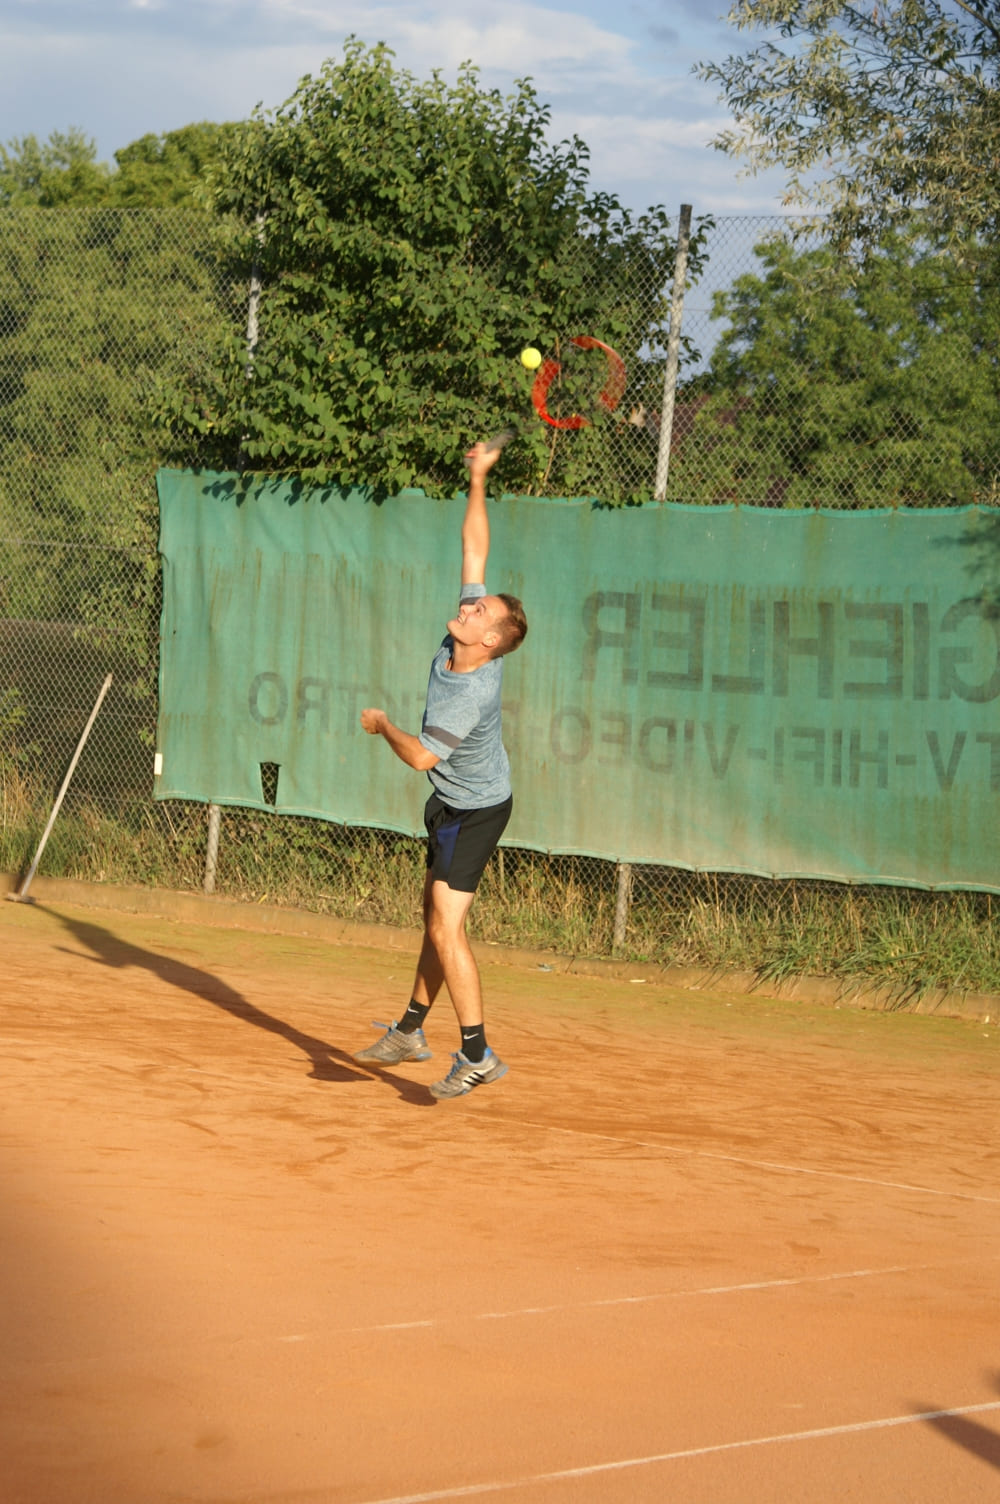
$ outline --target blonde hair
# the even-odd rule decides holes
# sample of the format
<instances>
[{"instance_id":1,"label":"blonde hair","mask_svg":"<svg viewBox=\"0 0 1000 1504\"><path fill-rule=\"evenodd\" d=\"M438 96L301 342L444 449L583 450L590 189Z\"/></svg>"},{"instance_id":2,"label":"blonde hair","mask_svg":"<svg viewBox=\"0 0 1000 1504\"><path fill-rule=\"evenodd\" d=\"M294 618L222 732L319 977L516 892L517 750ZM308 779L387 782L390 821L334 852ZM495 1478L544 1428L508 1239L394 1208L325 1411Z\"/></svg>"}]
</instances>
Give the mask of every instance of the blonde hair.
<instances>
[{"instance_id":1,"label":"blonde hair","mask_svg":"<svg viewBox=\"0 0 1000 1504\"><path fill-rule=\"evenodd\" d=\"M506 593L498 593L497 598L506 606L506 615L496 620L494 624L495 629L500 635L500 642L493 652L491 657L499 657L516 650L523 641L527 633L528 625L523 605L518 597Z\"/></svg>"}]
</instances>

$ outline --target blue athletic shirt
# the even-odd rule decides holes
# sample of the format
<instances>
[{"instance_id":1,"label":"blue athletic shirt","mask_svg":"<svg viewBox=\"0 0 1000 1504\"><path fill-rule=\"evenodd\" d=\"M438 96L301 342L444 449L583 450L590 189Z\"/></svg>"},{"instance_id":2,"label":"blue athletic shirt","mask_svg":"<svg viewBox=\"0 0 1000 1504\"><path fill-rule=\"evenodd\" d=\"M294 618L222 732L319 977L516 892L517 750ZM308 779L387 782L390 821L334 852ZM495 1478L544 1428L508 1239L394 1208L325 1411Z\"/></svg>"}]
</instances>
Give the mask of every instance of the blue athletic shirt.
<instances>
[{"instance_id":1,"label":"blue athletic shirt","mask_svg":"<svg viewBox=\"0 0 1000 1504\"><path fill-rule=\"evenodd\" d=\"M511 793L509 763L502 741L501 702L503 658L492 659L469 673L454 673L447 668L453 649L452 637L447 635L436 653L430 669L426 703L419 740L423 746L441 759L427 774L441 801L456 809L488 808L505 801ZM467 584L462 587L461 602L476 600L488 594L484 584Z\"/></svg>"}]
</instances>

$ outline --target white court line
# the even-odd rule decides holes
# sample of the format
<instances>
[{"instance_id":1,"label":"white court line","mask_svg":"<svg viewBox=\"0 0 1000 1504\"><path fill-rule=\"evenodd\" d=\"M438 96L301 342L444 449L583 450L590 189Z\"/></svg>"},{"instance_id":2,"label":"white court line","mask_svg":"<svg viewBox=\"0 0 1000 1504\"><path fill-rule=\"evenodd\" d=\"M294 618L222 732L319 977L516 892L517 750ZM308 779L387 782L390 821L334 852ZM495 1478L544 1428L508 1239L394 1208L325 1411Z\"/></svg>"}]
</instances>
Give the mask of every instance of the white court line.
<instances>
[{"instance_id":1,"label":"white court line","mask_svg":"<svg viewBox=\"0 0 1000 1504\"><path fill-rule=\"evenodd\" d=\"M919 1264L747 1281L737 1283L613 1297L477 1313L471 1316L464 1312L401 1322L371 1324L349 1327L323 1327L307 1331L252 1337L221 1333L203 1336L197 1347L214 1349L223 1346L235 1353L277 1344L291 1346L342 1337L435 1330L458 1322L495 1321L704 1297L814 1286L828 1283L950 1270L973 1265L978 1269L1000 1261L1000 1255L978 1255L970 1258L945 1262L937 1261ZM109 1354L87 1358L34 1360L24 1366L32 1371L78 1369L107 1363ZM194 1345L189 1341L159 1348L161 1352L178 1351L190 1354ZM119 1351L109 1355L119 1360L133 1358L132 1348L123 1353Z\"/></svg>"},{"instance_id":2,"label":"white court line","mask_svg":"<svg viewBox=\"0 0 1000 1504\"><path fill-rule=\"evenodd\" d=\"M757 1168L774 1170L789 1174L834 1178L854 1183L980 1203L1000 1205L1000 1197L987 1196L956 1190L948 1190L855 1175L844 1172L783 1164L702 1150L684 1148L664 1143L647 1141L629 1136L625 1137L543 1123L526 1122L519 1125L568 1135L595 1139L624 1146L630 1145L678 1156L709 1159Z\"/></svg>"},{"instance_id":3,"label":"white court line","mask_svg":"<svg viewBox=\"0 0 1000 1504\"><path fill-rule=\"evenodd\" d=\"M431 1504L435 1501L478 1496L563 1481L739 1450L856 1434L999 1410L1000 1400L979 1404L783 1434L723 1443L533 1475L509 1481L493 1481L371 1501L367 1504Z\"/></svg>"},{"instance_id":4,"label":"white court line","mask_svg":"<svg viewBox=\"0 0 1000 1504\"><path fill-rule=\"evenodd\" d=\"M477 1313L471 1316L464 1312L402 1322L370 1324L351 1327L323 1327L308 1331L253 1337L221 1335L203 1337L197 1347L214 1349L224 1346L238 1352L269 1347L273 1344L292 1346L341 1337L432 1330L467 1321L495 1321L604 1308L815 1285L833 1282L902 1275L974 1264L977 1268L1000 1261L1000 1256L978 1256L952 1264L933 1263L751 1281L733 1284L632 1295ZM32 1371L89 1367L108 1362L108 1354L99 1357L34 1361L29 1364ZM179 1351L189 1354L195 1349L189 1340L171 1347L160 1346L160 1352ZM123 1355L118 1352L112 1355L120 1361ZM124 1357L133 1357L131 1348Z\"/></svg>"},{"instance_id":5,"label":"white court line","mask_svg":"<svg viewBox=\"0 0 1000 1504\"><path fill-rule=\"evenodd\" d=\"M816 1285L825 1283L914 1273L944 1267L937 1263L908 1266L898 1266L744 1282L729 1285L702 1287L596 1299L584 1301L515 1308L503 1311L478 1313L471 1317L466 1314L431 1319L339 1329L352 1335L368 1332L426 1329L456 1321L481 1320L504 1320L527 1316L659 1302L707 1296L713 1296ZM996 1262L999 1257L979 1257L960 1263L975 1263L979 1268L984 1262Z\"/></svg>"}]
</instances>

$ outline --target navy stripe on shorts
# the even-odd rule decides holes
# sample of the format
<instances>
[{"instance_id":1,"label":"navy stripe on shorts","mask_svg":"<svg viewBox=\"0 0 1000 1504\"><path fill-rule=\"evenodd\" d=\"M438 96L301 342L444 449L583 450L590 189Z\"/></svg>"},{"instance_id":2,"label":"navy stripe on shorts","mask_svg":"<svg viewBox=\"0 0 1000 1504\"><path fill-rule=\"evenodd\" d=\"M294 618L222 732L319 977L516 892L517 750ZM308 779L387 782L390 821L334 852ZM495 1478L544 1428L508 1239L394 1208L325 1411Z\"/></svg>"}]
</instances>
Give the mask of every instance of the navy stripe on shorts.
<instances>
[{"instance_id":1,"label":"navy stripe on shorts","mask_svg":"<svg viewBox=\"0 0 1000 1504\"><path fill-rule=\"evenodd\" d=\"M424 819L428 835L426 865L435 881L445 881L452 890L472 893L476 891L486 866L510 818L513 801L511 796L499 804L481 809L455 809L445 804L436 793L431 793L425 806Z\"/></svg>"}]
</instances>

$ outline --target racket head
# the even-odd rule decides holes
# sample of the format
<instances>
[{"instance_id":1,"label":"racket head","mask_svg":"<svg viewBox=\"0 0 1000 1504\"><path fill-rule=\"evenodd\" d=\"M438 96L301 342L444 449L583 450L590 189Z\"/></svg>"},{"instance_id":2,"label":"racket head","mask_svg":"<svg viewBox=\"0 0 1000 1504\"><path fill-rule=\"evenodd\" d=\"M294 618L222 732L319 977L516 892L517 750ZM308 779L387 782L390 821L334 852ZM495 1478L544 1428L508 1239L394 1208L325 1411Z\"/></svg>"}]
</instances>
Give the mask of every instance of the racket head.
<instances>
[{"instance_id":1,"label":"racket head","mask_svg":"<svg viewBox=\"0 0 1000 1504\"><path fill-rule=\"evenodd\" d=\"M589 426L602 414L614 411L625 391L626 375L624 361L612 347L591 335L576 335L566 341L566 353L562 360L550 355L543 360L532 387L532 403L537 414L544 422L557 429L576 430ZM582 362L576 352L586 352Z\"/></svg>"}]
</instances>

